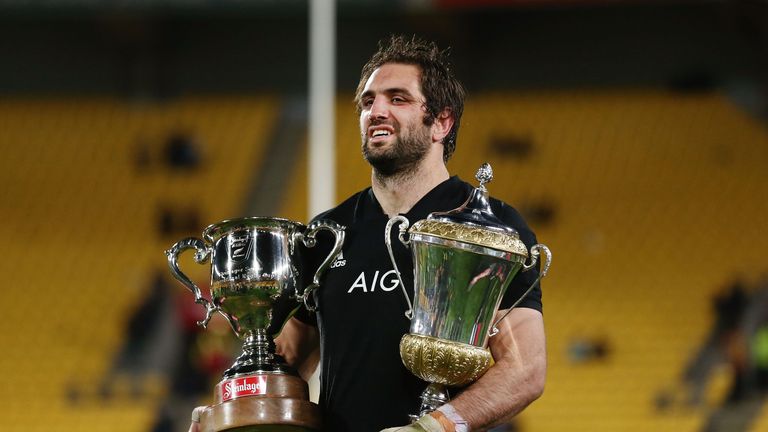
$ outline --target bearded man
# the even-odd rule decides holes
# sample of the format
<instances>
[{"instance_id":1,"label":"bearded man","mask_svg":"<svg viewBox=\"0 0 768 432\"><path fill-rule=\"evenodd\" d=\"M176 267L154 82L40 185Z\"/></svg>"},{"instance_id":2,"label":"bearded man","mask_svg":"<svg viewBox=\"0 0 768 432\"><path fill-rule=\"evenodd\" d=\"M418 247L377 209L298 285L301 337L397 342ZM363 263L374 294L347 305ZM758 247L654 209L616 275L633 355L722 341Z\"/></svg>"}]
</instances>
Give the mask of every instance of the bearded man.
<instances>
[{"instance_id":1,"label":"bearded man","mask_svg":"<svg viewBox=\"0 0 768 432\"><path fill-rule=\"evenodd\" d=\"M446 163L455 150L465 93L449 67L445 54L434 43L394 36L384 43L363 68L356 95L363 155L371 166L371 186L316 218L332 220L347 227L342 256L326 272L321 288L315 291L317 315L302 309L288 321L276 341L276 350L306 378L321 360L320 403L326 432L415 431L443 432L481 430L509 420L542 394L545 379L546 361L541 291L538 285L499 325L500 332L489 341L495 364L477 381L456 394L449 404L409 425L408 415L417 410L426 384L407 370L401 361L398 348L401 337L408 332L410 323L404 314L407 307L384 242L385 225L390 217L403 214L411 221L423 220L430 212L454 210L466 201L474 187L447 172ZM490 207L503 222L517 230L529 250L537 239L515 209L493 198ZM516 274L502 300L499 315L505 312L535 280L539 273L534 269ZM413 287L413 268L410 252L396 240L393 251L407 288ZM328 243L310 256L318 259L306 268L316 268L331 249Z\"/></svg>"}]
</instances>

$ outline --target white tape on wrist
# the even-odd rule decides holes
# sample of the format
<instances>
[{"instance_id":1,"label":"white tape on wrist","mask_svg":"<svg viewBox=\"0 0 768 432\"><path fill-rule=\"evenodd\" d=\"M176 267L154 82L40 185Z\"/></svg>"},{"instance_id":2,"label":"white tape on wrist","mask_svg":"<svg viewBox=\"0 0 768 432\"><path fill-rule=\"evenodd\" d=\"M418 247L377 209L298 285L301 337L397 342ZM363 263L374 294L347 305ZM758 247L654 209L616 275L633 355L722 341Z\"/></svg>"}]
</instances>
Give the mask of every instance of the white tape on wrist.
<instances>
[{"instance_id":1,"label":"white tape on wrist","mask_svg":"<svg viewBox=\"0 0 768 432\"><path fill-rule=\"evenodd\" d=\"M469 432L469 428L467 423L455 409L449 404L445 404L438 408L437 410L441 412L447 418L454 423L456 432Z\"/></svg>"}]
</instances>

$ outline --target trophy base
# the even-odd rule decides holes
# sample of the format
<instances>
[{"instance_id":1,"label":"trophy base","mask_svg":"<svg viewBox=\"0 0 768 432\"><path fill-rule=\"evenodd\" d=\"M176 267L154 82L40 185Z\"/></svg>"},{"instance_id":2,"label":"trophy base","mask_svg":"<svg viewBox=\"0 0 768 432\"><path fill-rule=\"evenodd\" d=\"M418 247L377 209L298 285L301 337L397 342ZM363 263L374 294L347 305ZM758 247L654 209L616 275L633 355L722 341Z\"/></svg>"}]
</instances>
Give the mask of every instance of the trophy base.
<instances>
[{"instance_id":1,"label":"trophy base","mask_svg":"<svg viewBox=\"0 0 768 432\"><path fill-rule=\"evenodd\" d=\"M202 432L234 431L239 432L291 432L320 431L322 426L319 407L308 400L308 386L299 376L281 373L244 374L231 378L226 378L217 384L215 391L215 403L205 409L201 416L200 427Z\"/></svg>"}]
</instances>

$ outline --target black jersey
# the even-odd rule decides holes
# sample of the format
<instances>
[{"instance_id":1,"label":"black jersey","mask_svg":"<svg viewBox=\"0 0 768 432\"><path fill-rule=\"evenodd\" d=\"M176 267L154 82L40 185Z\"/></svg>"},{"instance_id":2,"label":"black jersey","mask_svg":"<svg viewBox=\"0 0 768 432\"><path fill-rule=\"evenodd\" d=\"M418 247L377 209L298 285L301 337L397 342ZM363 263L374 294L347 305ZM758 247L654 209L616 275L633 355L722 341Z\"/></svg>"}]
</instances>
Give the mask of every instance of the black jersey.
<instances>
[{"instance_id":1,"label":"black jersey","mask_svg":"<svg viewBox=\"0 0 768 432\"><path fill-rule=\"evenodd\" d=\"M316 316L302 309L297 315L298 319L319 327L321 342L321 387L320 400L326 432L374 432L384 428L408 424L408 415L417 412L420 405L419 395L427 385L404 367L399 355L399 340L409 330L410 322L405 316L407 305L388 254L384 239L385 226L389 218L383 211L372 190L369 188L356 194L335 208L320 215L315 219L330 219L346 227L346 237L341 253L326 272L315 296L318 307ZM430 212L453 210L466 201L474 187L455 176L437 186L422 198L405 216L413 223L428 216ZM500 201L491 198L492 211L503 221L517 230L528 249L537 242L534 235L516 210ZM413 295L413 265L410 251L398 241L395 228L392 233L394 254L411 300ZM536 268L516 274L501 303L501 308L510 307L538 276ZM316 253L308 254L308 268L316 268L331 248L331 235L322 239ZM518 305L542 311L541 292L538 286Z\"/></svg>"}]
</instances>

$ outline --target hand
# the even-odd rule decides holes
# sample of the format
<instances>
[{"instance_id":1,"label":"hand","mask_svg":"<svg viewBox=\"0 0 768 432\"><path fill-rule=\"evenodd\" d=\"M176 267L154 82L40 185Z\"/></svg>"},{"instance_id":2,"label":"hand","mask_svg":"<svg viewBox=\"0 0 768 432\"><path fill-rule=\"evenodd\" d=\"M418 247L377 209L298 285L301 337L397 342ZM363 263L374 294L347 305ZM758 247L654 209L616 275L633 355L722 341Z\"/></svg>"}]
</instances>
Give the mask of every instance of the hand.
<instances>
[{"instance_id":1,"label":"hand","mask_svg":"<svg viewBox=\"0 0 768 432\"><path fill-rule=\"evenodd\" d=\"M205 409L205 406L198 406L192 411L190 428L188 432L201 432L200 423L200 417Z\"/></svg>"},{"instance_id":2,"label":"hand","mask_svg":"<svg viewBox=\"0 0 768 432\"><path fill-rule=\"evenodd\" d=\"M417 421L409 425L405 426L389 428L383 430L380 432L449 432L436 418L429 414L427 414L418 419Z\"/></svg>"}]
</instances>

